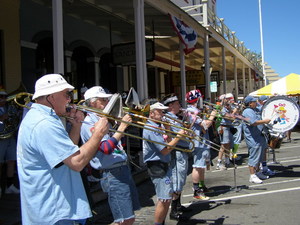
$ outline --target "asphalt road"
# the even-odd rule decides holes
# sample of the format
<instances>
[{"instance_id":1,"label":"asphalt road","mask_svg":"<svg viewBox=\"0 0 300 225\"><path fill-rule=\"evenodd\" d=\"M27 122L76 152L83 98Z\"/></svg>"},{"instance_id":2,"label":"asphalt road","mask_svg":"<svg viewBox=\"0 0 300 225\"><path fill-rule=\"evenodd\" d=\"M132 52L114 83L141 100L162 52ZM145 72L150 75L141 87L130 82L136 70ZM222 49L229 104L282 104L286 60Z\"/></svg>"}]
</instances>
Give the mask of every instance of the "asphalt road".
<instances>
[{"instance_id":1,"label":"asphalt road","mask_svg":"<svg viewBox=\"0 0 300 225\"><path fill-rule=\"evenodd\" d=\"M300 133L297 131L292 133L292 143L282 142L280 149L276 149L275 154L277 163L273 164L273 155L269 154L269 168L276 171L276 175L264 181L264 184L255 184L249 183L249 170L247 164L247 149L244 142L238 153L244 158L235 169L231 168L225 171L217 171L214 166L206 174L206 185L215 191L209 195L210 201L193 200L191 176L188 177L182 197L182 203L193 211L184 214L191 219L186 222L171 221L167 219L166 224L228 224L226 225L249 224L280 225L284 224L295 225L300 224ZM149 205L142 208L137 214L136 224L153 224L153 219L154 205ZM147 184L149 190L151 184ZM155 196L151 199L155 202ZM143 188L139 187L140 191Z\"/></svg>"}]
</instances>

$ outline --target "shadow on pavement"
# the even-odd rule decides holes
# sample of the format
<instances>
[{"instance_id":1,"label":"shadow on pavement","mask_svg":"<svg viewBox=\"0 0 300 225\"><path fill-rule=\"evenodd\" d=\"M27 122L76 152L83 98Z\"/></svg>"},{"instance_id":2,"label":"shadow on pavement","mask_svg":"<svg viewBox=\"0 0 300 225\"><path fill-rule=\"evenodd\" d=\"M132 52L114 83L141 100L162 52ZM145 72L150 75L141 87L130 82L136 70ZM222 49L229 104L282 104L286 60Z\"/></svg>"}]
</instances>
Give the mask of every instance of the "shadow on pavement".
<instances>
[{"instance_id":1,"label":"shadow on pavement","mask_svg":"<svg viewBox=\"0 0 300 225\"><path fill-rule=\"evenodd\" d=\"M191 211L183 214L185 215L183 216L190 218L202 212L203 211L215 209L217 207L223 205L232 203L230 199L227 200L223 201L197 201L192 203L188 208L189 209L191 209ZM190 219L187 221L180 221L176 224L180 225L182 225L189 224L187 225L202 224L223 224L225 220L225 217L223 216L215 220L209 219L193 219L195 218Z\"/></svg>"},{"instance_id":2,"label":"shadow on pavement","mask_svg":"<svg viewBox=\"0 0 300 225\"><path fill-rule=\"evenodd\" d=\"M300 177L300 172L297 172L293 171L293 168L297 168L300 167L300 165L293 165L285 166L278 164L280 165L269 165L268 167L272 170L276 172L276 174L272 177Z\"/></svg>"}]
</instances>

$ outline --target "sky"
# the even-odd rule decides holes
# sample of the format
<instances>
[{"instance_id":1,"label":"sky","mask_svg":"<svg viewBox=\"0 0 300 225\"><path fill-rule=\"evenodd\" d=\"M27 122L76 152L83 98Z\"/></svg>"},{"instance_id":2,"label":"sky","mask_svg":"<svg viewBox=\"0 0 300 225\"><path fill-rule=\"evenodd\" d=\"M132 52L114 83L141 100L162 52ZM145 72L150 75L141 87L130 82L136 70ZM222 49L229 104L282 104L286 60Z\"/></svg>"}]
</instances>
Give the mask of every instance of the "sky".
<instances>
[{"instance_id":1,"label":"sky","mask_svg":"<svg viewBox=\"0 0 300 225\"><path fill-rule=\"evenodd\" d=\"M262 28L263 38L264 60L281 78L291 73L295 73L300 74L300 0L261 0ZM219 18L224 18L225 25L232 31L236 31L235 35L240 41L244 41L244 45L253 52L261 53L260 25L259 20L259 0L217 0L216 13Z\"/></svg>"}]
</instances>

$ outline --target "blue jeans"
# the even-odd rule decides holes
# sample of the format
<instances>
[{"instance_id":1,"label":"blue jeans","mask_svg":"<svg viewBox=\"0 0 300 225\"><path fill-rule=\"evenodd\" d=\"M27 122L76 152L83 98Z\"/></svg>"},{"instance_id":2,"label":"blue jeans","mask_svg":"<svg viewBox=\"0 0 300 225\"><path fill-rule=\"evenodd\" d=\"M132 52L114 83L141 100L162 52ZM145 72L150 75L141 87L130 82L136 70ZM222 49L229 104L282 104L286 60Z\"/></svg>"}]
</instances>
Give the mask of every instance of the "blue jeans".
<instances>
[{"instance_id":1,"label":"blue jeans","mask_svg":"<svg viewBox=\"0 0 300 225\"><path fill-rule=\"evenodd\" d=\"M173 191L176 192L180 192L183 190L183 186L185 185L187 175L188 167L188 154L185 152L173 150L172 152L170 166L172 169L172 173Z\"/></svg>"},{"instance_id":2,"label":"blue jeans","mask_svg":"<svg viewBox=\"0 0 300 225\"><path fill-rule=\"evenodd\" d=\"M108 201L114 218L114 222L119 222L130 219L135 217L134 211L140 209L140 205L137 190L134 181L133 181L129 167L126 165L124 165L119 167L111 169L105 170L103 173L103 177L100 182L104 192L108 193Z\"/></svg>"}]
</instances>

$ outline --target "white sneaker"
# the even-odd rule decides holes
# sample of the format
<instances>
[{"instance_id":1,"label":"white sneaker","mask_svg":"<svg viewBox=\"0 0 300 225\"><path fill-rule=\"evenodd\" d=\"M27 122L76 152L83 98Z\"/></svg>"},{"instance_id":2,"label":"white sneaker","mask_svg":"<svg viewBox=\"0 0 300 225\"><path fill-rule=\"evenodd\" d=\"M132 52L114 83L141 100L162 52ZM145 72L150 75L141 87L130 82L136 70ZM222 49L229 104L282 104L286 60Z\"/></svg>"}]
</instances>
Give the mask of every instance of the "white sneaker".
<instances>
[{"instance_id":1,"label":"white sneaker","mask_svg":"<svg viewBox=\"0 0 300 225\"><path fill-rule=\"evenodd\" d=\"M18 188L16 188L13 184L9 186L5 191L6 194L19 194L20 192Z\"/></svg>"},{"instance_id":2,"label":"white sneaker","mask_svg":"<svg viewBox=\"0 0 300 225\"><path fill-rule=\"evenodd\" d=\"M268 179L270 177L266 175L265 175L260 171L256 173L256 175L259 179L264 180Z\"/></svg>"},{"instance_id":3,"label":"white sneaker","mask_svg":"<svg viewBox=\"0 0 300 225\"><path fill-rule=\"evenodd\" d=\"M252 175L250 175L250 177L249 182L257 184L260 184L264 182L260 179L254 174Z\"/></svg>"}]
</instances>

